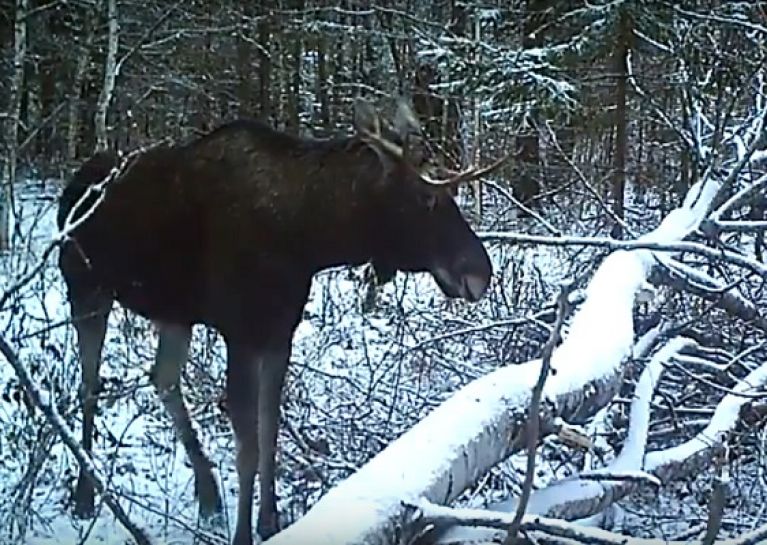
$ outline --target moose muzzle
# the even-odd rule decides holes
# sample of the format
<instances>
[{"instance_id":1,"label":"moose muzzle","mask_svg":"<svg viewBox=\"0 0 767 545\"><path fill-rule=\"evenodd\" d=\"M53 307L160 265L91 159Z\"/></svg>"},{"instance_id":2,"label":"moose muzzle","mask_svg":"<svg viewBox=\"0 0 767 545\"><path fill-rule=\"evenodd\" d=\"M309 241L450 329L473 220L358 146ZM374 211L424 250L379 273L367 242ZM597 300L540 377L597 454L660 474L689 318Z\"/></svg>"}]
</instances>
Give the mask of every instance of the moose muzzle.
<instances>
[{"instance_id":1,"label":"moose muzzle","mask_svg":"<svg viewBox=\"0 0 767 545\"><path fill-rule=\"evenodd\" d=\"M469 258L464 257L459 259L449 267L435 266L431 272L438 285L445 295L452 298L461 298L471 302L477 302L485 293L490 283L492 272L492 266L488 256L483 250L480 255L476 255Z\"/></svg>"}]
</instances>

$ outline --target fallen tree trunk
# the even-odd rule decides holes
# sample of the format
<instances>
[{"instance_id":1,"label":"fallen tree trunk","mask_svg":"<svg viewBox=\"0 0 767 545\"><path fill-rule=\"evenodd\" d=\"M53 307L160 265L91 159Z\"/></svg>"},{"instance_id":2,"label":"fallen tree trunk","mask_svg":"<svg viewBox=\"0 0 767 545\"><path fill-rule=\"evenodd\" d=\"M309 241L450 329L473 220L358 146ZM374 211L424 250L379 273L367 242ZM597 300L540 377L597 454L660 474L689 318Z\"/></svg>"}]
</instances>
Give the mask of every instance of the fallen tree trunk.
<instances>
[{"instance_id":1,"label":"fallen tree trunk","mask_svg":"<svg viewBox=\"0 0 767 545\"><path fill-rule=\"evenodd\" d=\"M527 515L574 521L600 513L617 501L649 485L656 486L662 483L683 478L705 470L724 447L724 440L742 418L742 408L749 403L752 394L767 385L767 363L758 367L736 385L719 403L708 425L691 439L677 446L645 454L651 399L666 363L680 350L695 343L679 337L670 342L659 351L642 374L635 394L628 437L619 456L603 470L590 471L555 483L535 492L528 503ZM473 524L471 528L455 526L437 538L438 545L458 545L464 543L501 543L506 531L493 529L490 524L481 529L482 524ZM510 519L516 508L516 499L490 505L486 511L503 514L504 520Z\"/></svg>"},{"instance_id":2,"label":"fallen tree trunk","mask_svg":"<svg viewBox=\"0 0 767 545\"><path fill-rule=\"evenodd\" d=\"M295 545L388 544L399 543L410 522L408 513L402 503L424 497L436 502L449 502L500 461L523 448L525 440L526 407L540 364L539 359L519 366L509 366L477 380L459 392L394 442L357 472L328 493L299 521L266 542L272 545L285 544ZM541 436L549 434L556 428L556 417L565 418L569 421L582 421L593 415L613 398L619 385L620 369L616 368L584 381L571 391L553 397L554 404L548 403L541 416Z\"/></svg>"},{"instance_id":3,"label":"fallen tree trunk","mask_svg":"<svg viewBox=\"0 0 767 545\"><path fill-rule=\"evenodd\" d=\"M531 539L533 543L560 545L564 543L574 545L581 543L585 545L679 545L706 545L702 540L666 540L637 538L610 532L597 528L577 525L567 521L534 515L526 515L522 521L521 528ZM476 509L453 509L423 502L411 507L421 513L421 518L437 525L452 525L481 526L503 530L511 523L512 514ZM727 545L762 545L767 539L767 524L755 530L726 541ZM466 540L458 543L474 545L495 545L497 541L472 538L468 536Z\"/></svg>"},{"instance_id":4,"label":"fallen tree trunk","mask_svg":"<svg viewBox=\"0 0 767 545\"><path fill-rule=\"evenodd\" d=\"M266 543L293 545L385 545L406 542L415 529L412 506L424 501L439 504L449 503L496 464L525 446L525 415L542 362L535 360L523 364L507 366L467 385L346 480L326 494L298 521ZM551 366L556 373L545 384L541 418L541 438L557 428L557 420L582 423L608 404L618 387L624 361L630 356L634 340L632 311L636 296L644 293L651 270L661 262L655 252L690 251L747 268L758 275L767 276L764 264L738 254L683 241L707 216L718 218L758 188L757 182L722 203L726 191L732 188L759 145L767 108L745 123L738 135L737 155L728 173L722 169L712 170L689 190L681 206L669 213L655 229L633 241L609 241L615 251L603 260L586 290L586 299L574 316L562 344L553 352ZM499 234L485 238L514 239L515 235ZM702 451L688 450L689 457L696 456ZM540 237L550 244L557 237Z\"/></svg>"},{"instance_id":5,"label":"fallen tree trunk","mask_svg":"<svg viewBox=\"0 0 767 545\"><path fill-rule=\"evenodd\" d=\"M467 385L385 449L353 475L326 494L297 522L266 542L272 545L311 545L392 544L407 541L412 526L408 506L424 499L437 504L449 503L491 468L525 445L525 417L532 390L540 369L540 359L522 364L506 366ZM633 306L636 295L645 289L648 276L655 263L652 250L644 248L631 251L619 250L607 256L595 273L586 291L586 300L575 314L563 342L552 355L552 368L556 373L545 384L541 418L541 438L555 430L557 419L579 424L594 415L612 399L619 384L623 365L634 345ZM699 225L722 185L715 179L710 178L691 187L683 206L671 212L656 229L640 238L639 242L652 246L681 240Z\"/></svg>"}]
</instances>

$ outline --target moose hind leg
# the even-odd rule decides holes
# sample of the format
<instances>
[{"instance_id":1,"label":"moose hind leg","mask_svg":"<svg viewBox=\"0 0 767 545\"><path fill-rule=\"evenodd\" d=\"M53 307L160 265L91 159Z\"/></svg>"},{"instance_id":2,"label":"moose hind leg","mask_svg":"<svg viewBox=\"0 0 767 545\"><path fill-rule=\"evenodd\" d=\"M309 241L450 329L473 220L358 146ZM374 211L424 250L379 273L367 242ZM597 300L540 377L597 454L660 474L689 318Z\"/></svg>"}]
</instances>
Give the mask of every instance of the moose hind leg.
<instances>
[{"instance_id":1,"label":"moose hind leg","mask_svg":"<svg viewBox=\"0 0 767 545\"><path fill-rule=\"evenodd\" d=\"M162 323L157 324L159 341L154 365L151 372L151 379L166 410L172 419L175 430L186 452L193 469L195 480L195 491L198 497L200 514L205 518L222 511L222 504L216 480L212 471L212 464L204 453L181 395L180 384L181 371L188 357L192 331L190 326Z\"/></svg>"},{"instance_id":2,"label":"moose hind leg","mask_svg":"<svg viewBox=\"0 0 767 545\"><path fill-rule=\"evenodd\" d=\"M97 290L85 293L70 288L69 294L72 316L78 340L78 348L81 371L81 385L79 391L83 414L82 433L82 447L89 455L92 450L95 414L97 406L97 398L100 387L99 371L108 318L113 301L110 297ZM94 485L81 468L79 474L74 494L74 514L82 518L90 518L94 513Z\"/></svg>"},{"instance_id":3,"label":"moose hind leg","mask_svg":"<svg viewBox=\"0 0 767 545\"><path fill-rule=\"evenodd\" d=\"M275 479L276 453L282 389L288 364L289 354L287 350L269 354L260 361L258 418L259 422L258 437L260 458L259 464L260 503L259 508L257 530L260 537L265 540L278 532L280 528L276 502Z\"/></svg>"}]
</instances>

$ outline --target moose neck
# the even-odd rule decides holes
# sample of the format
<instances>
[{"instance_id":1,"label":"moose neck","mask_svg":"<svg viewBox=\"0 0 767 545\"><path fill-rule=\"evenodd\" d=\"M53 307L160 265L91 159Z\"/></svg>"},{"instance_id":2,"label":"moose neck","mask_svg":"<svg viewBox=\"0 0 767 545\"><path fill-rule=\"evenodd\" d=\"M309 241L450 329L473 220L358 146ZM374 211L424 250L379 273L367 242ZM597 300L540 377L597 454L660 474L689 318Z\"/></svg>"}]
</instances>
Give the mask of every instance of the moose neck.
<instances>
[{"instance_id":1,"label":"moose neck","mask_svg":"<svg viewBox=\"0 0 767 545\"><path fill-rule=\"evenodd\" d=\"M178 181L192 180L197 204L223 228L221 232L248 232L252 236L232 244L242 243L261 248L264 253L289 253L291 259L311 273L333 266L361 264L376 256L380 249L376 242L380 237L379 211L386 208L379 203L382 183L385 176L382 160L372 148L356 137L319 140L288 135L260 123L244 121L230 124L183 149L175 160L181 170ZM221 165L227 165L228 176L221 176Z\"/></svg>"},{"instance_id":2,"label":"moose neck","mask_svg":"<svg viewBox=\"0 0 767 545\"><path fill-rule=\"evenodd\" d=\"M374 257L378 250L375 235L381 228L377 223L376 184L382 183L383 172L380 160L373 151L356 141L349 139L328 148L320 157L307 157L315 162L315 169L305 181L302 202L298 207L303 244L302 253L314 272L333 266L362 264Z\"/></svg>"}]
</instances>

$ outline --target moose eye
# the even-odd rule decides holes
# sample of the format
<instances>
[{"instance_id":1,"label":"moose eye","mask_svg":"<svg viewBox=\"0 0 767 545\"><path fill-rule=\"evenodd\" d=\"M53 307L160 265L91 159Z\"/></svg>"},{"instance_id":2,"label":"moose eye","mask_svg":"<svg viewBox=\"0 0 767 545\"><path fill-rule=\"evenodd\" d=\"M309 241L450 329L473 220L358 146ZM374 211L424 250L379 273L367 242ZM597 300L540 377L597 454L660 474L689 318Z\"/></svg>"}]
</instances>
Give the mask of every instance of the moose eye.
<instances>
[{"instance_id":1,"label":"moose eye","mask_svg":"<svg viewBox=\"0 0 767 545\"><path fill-rule=\"evenodd\" d=\"M431 192L421 194L420 199L422 206L426 208L429 212L433 211L437 204L438 199L437 195Z\"/></svg>"}]
</instances>

